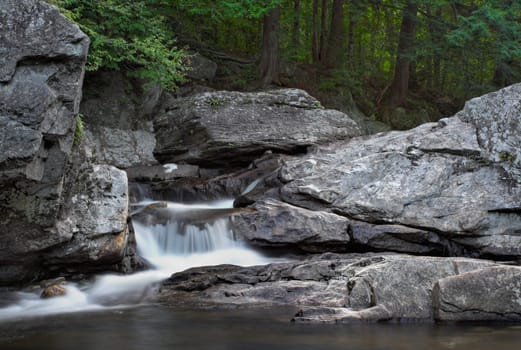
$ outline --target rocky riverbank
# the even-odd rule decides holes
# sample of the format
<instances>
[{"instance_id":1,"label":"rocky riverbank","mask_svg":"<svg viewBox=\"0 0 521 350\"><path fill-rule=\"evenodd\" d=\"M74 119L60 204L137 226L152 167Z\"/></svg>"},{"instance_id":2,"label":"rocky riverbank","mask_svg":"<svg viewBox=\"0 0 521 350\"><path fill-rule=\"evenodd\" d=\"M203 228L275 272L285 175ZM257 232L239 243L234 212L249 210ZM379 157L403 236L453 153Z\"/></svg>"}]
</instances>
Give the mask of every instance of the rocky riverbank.
<instances>
[{"instance_id":1,"label":"rocky riverbank","mask_svg":"<svg viewBox=\"0 0 521 350\"><path fill-rule=\"evenodd\" d=\"M129 221L129 204L143 187L157 197L187 201L236 197L230 223L237 238L256 248L297 253L288 262L254 267L222 266L202 267L175 274L163 284L158 299L170 305L241 307L265 305L292 305L302 309L293 319L299 322L446 321L521 321L521 83L472 100L455 116L407 130L361 136L362 128L344 113L323 108L318 100L298 88L244 93L186 86L176 95L112 71L87 75L81 96L89 39L51 5L35 0L3 0L0 22L8 24L0 29L0 126L0 209L3 214L0 227L0 284L9 286L59 276L77 278L99 271L129 272L140 265ZM85 138L77 124L79 113L85 123ZM215 71L213 61L210 69L201 68L207 75ZM146 213L155 216L153 206Z\"/></svg>"}]
</instances>

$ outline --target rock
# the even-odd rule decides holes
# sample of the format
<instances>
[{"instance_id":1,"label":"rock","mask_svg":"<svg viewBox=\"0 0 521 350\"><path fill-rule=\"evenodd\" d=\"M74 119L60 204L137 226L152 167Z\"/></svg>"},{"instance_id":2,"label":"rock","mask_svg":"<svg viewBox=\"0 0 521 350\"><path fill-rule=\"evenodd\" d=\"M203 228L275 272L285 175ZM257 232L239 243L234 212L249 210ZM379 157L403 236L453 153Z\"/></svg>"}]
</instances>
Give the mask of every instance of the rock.
<instances>
[{"instance_id":1,"label":"rock","mask_svg":"<svg viewBox=\"0 0 521 350\"><path fill-rule=\"evenodd\" d=\"M499 266L483 269L441 279L436 284L434 288L434 311L436 320L443 321L521 321L521 267L515 266Z\"/></svg>"},{"instance_id":2,"label":"rock","mask_svg":"<svg viewBox=\"0 0 521 350\"><path fill-rule=\"evenodd\" d=\"M81 104L80 110L87 125L95 125L110 129L152 131L152 122L155 111L161 104L164 92L158 85L148 85L142 80L127 77L123 71L100 71L86 74L83 91L84 95Z\"/></svg>"},{"instance_id":3,"label":"rock","mask_svg":"<svg viewBox=\"0 0 521 350\"><path fill-rule=\"evenodd\" d=\"M43 2L34 0L2 0L0 14L0 107L0 210L3 214L0 231L0 285L26 279L34 279L39 266L40 253L46 249L68 241L73 233L56 231L55 224L60 212L64 180L73 145L73 135L81 97L81 89L89 40L87 36L60 14L56 8Z\"/></svg>"},{"instance_id":4,"label":"rock","mask_svg":"<svg viewBox=\"0 0 521 350\"><path fill-rule=\"evenodd\" d=\"M286 202L309 209L331 211L354 220L375 225L360 227L355 232L355 242L379 249L415 253L434 252L459 255L494 256L500 258L521 257L521 188L518 177L504 163L488 158L487 153L476 136L480 134L478 125L461 121L457 116L434 123L425 124L408 131L379 134L362 139L356 138L349 141L318 147L310 154L288 162L282 167L279 176L285 184L280 191L280 197ZM380 225L394 225L392 229L384 233Z\"/></svg>"},{"instance_id":5,"label":"rock","mask_svg":"<svg viewBox=\"0 0 521 350\"><path fill-rule=\"evenodd\" d=\"M66 287L60 284L55 284L47 287L43 290L41 294L41 298L44 299L52 298L62 296L66 294Z\"/></svg>"},{"instance_id":6,"label":"rock","mask_svg":"<svg viewBox=\"0 0 521 350\"><path fill-rule=\"evenodd\" d=\"M427 255L465 256L470 254L464 247L453 242L438 233L400 225L371 224L353 220L349 224L349 230L352 237L351 246L358 246L365 250L370 249L374 251L389 251Z\"/></svg>"},{"instance_id":7,"label":"rock","mask_svg":"<svg viewBox=\"0 0 521 350\"><path fill-rule=\"evenodd\" d=\"M148 183L174 180L181 178L199 178L199 167L197 166L186 164L165 164L163 165L136 166L125 169L128 177L129 181L143 182Z\"/></svg>"},{"instance_id":8,"label":"rock","mask_svg":"<svg viewBox=\"0 0 521 350\"><path fill-rule=\"evenodd\" d=\"M118 167L123 169L131 167L137 167L158 164L153 155L156 142L154 134L150 132L142 130L125 130L89 125L86 134L89 139L95 146L97 161Z\"/></svg>"},{"instance_id":9,"label":"rock","mask_svg":"<svg viewBox=\"0 0 521 350\"><path fill-rule=\"evenodd\" d=\"M44 289L51 286L56 285L62 285L66 283L66 279L63 277L56 277L58 278L54 278L45 280L39 282L39 286Z\"/></svg>"},{"instance_id":10,"label":"rock","mask_svg":"<svg viewBox=\"0 0 521 350\"><path fill-rule=\"evenodd\" d=\"M192 164L217 167L229 167L246 165L268 150L284 153L295 153L302 152L310 145L351 138L361 133L353 121L341 112L322 109L319 102L300 89L283 89L265 92L247 93L221 91L205 93L175 100L171 106L165 106L164 113L158 116L154 123L157 140L155 155L160 162L186 162Z\"/></svg>"},{"instance_id":11,"label":"rock","mask_svg":"<svg viewBox=\"0 0 521 350\"><path fill-rule=\"evenodd\" d=\"M516 175L517 180L521 177L521 139L519 136L521 133L521 84L516 84L500 90L471 100L466 103L464 109L455 115L460 119L473 125L476 127L478 141L483 152L487 158L495 162L500 162L508 171Z\"/></svg>"},{"instance_id":12,"label":"rock","mask_svg":"<svg viewBox=\"0 0 521 350\"><path fill-rule=\"evenodd\" d=\"M253 199L264 195L266 191L272 188L277 188L282 184L278 179L278 170L286 157L282 155L268 153L251 163L247 169L240 169L236 171L226 172L222 175L220 171L215 172L211 172L204 168L199 168L199 178L182 177L172 179L151 184L151 192L150 196L153 198L168 198L171 200L189 202L205 200L220 200L224 198L237 198L250 203ZM177 164L178 168L174 171L196 166ZM260 190L257 194L254 190ZM165 166L169 167L168 163Z\"/></svg>"},{"instance_id":13,"label":"rock","mask_svg":"<svg viewBox=\"0 0 521 350\"><path fill-rule=\"evenodd\" d=\"M123 169L135 166L153 165L158 163L153 154L156 142L153 132L153 116L163 101L164 93L160 86L152 84L148 84L144 81L126 76L124 72L104 71L86 74L84 89L84 95L80 109L86 128L86 135L95 146L97 161L106 163Z\"/></svg>"},{"instance_id":14,"label":"rock","mask_svg":"<svg viewBox=\"0 0 521 350\"><path fill-rule=\"evenodd\" d=\"M83 63L87 54L88 40L86 35L81 32L77 26L70 23L65 17L61 16L56 8L42 2L34 0L2 0L2 11L0 17L3 24L0 36L3 47L0 56L0 82L7 83L12 82L20 66L30 66L35 63L32 59L40 57L47 57L57 63L76 60ZM79 85L73 81L76 77L72 77L69 88L73 89L65 96L74 97ZM24 101L23 96L18 96L20 102ZM35 100L24 100L28 103Z\"/></svg>"},{"instance_id":15,"label":"rock","mask_svg":"<svg viewBox=\"0 0 521 350\"><path fill-rule=\"evenodd\" d=\"M65 204L66 209L56 224L57 232L63 234L70 233L72 236L70 241L50 250L45 256L46 265L55 266L65 265L70 272L76 265L83 264L83 271L87 271L90 264L98 268L119 262L123 257L127 246L128 236L127 222L129 201L128 196L128 187L126 173L112 166L106 165L89 165L82 169L80 177L74 183L69 197Z\"/></svg>"},{"instance_id":16,"label":"rock","mask_svg":"<svg viewBox=\"0 0 521 350\"><path fill-rule=\"evenodd\" d=\"M211 81L214 79L217 69L217 64L213 61L207 58L196 52L188 55L188 63L189 69L187 73L187 77L193 80L202 80Z\"/></svg>"},{"instance_id":17,"label":"rock","mask_svg":"<svg viewBox=\"0 0 521 350\"><path fill-rule=\"evenodd\" d=\"M448 258L382 254L336 254L328 253L298 261L251 267L217 266L192 269L172 275L161 287L159 299L167 304L194 307L225 307L291 305L300 307L300 311L293 319L297 322L353 323L387 321L400 322L421 321L448 320L447 314L451 305L456 305L456 312L461 304L461 314L453 313L453 320L461 321L472 320L484 320L483 314L469 312L473 310L484 310L491 315L496 312L513 317L519 317L519 268L496 263L492 261L463 258ZM469 281L471 288L464 286Z\"/></svg>"},{"instance_id":18,"label":"rock","mask_svg":"<svg viewBox=\"0 0 521 350\"><path fill-rule=\"evenodd\" d=\"M350 238L348 233L349 219L330 213L318 212L300 208L274 200L260 200L250 207L254 210L244 212L234 217L232 221L232 226L235 233L247 239L249 243L259 246L292 247L297 247L305 251L315 252L336 251L346 251Z\"/></svg>"}]
</instances>

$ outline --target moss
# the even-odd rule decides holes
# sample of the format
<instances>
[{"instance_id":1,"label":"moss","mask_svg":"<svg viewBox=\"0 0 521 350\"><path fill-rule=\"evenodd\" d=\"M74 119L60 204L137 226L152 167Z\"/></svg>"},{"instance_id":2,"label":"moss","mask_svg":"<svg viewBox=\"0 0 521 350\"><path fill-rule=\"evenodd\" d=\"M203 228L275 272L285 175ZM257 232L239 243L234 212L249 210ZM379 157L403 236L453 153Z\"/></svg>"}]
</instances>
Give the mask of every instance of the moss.
<instances>
[{"instance_id":1,"label":"moss","mask_svg":"<svg viewBox=\"0 0 521 350\"><path fill-rule=\"evenodd\" d=\"M81 114L77 114L79 115L76 118L76 126L74 132L74 144L75 146L79 144L83 140L84 136L84 123L82 119L83 116Z\"/></svg>"},{"instance_id":2,"label":"moss","mask_svg":"<svg viewBox=\"0 0 521 350\"><path fill-rule=\"evenodd\" d=\"M517 158L515 154L511 154L505 151L503 151L499 153L499 159L502 161L514 162L516 159Z\"/></svg>"}]
</instances>

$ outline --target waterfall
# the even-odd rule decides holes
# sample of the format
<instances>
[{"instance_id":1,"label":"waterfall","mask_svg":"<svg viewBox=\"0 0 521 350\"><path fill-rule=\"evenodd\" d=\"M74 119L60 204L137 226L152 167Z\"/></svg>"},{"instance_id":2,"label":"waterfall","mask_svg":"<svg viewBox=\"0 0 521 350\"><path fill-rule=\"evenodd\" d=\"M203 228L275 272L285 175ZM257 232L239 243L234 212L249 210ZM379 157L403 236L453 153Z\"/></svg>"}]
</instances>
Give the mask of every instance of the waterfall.
<instances>
[{"instance_id":1,"label":"waterfall","mask_svg":"<svg viewBox=\"0 0 521 350\"><path fill-rule=\"evenodd\" d=\"M18 293L19 302L0 310L0 320L51 314L105 309L109 308L131 306L145 301L152 293L154 285L167 278L172 274L192 267L225 264L232 264L246 266L265 264L273 261L248 248L244 243L237 240L229 226L229 215L233 213L233 199L210 202L187 204L163 201L158 202L148 198L135 204L133 226L135 231L138 253L152 265L153 269L128 275L99 275L92 284L85 286L67 283L67 295L48 299L40 299L36 293Z\"/></svg>"}]
</instances>

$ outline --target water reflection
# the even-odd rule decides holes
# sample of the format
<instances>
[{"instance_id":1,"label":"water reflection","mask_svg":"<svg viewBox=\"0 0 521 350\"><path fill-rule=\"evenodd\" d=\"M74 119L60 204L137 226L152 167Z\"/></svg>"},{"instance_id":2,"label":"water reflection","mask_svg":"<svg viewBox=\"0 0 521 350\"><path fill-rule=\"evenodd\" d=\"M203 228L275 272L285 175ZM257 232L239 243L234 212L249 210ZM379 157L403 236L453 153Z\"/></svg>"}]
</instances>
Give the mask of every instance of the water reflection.
<instances>
[{"instance_id":1,"label":"water reflection","mask_svg":"<svg viewBox=\"0 0 521 350\"><path fill-rule=\"evenodd\" d=\"M83 350L90 349L198 349L261 350L323 349L384 350L390 349L405 350L460 349L485 350L518 350L521 339L521 326L434 325L426 324L317 325L293 324L288 321L296 310L280 308L273 310L177 310L156 305L132 309L57 316L0 324L0 348L17 350L38 348Z\"/></svg>"}]
</instances>

